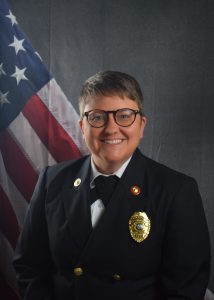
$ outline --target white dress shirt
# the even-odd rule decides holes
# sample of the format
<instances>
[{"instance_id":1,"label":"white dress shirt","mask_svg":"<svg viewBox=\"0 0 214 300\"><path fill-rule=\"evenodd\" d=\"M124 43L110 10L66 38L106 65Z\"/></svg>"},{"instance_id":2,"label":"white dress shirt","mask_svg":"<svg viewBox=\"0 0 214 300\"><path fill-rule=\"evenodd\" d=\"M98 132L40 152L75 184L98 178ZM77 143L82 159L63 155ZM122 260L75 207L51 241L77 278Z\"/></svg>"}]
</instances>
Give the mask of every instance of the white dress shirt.
<instances>
[{"instance_id":1,"label":"white dress shirt","mask_svg":"<svg viewBox=\"0 0 214 300\"><path fill-rule=\"evenodd\" d=\"M111 175L115 175L119 178L121 178L127 166L131 159L131 156L117 171L112 174L107 175L105 174L100 173L97 169L91 157L91 170L90 187L91 189L95 187L94 179L100 175L105 176L107 177ZM97 199L91 206L91 215L92 227L94 228L105 210L105 207L101 199Z\"/></svg>"}]
</instances>

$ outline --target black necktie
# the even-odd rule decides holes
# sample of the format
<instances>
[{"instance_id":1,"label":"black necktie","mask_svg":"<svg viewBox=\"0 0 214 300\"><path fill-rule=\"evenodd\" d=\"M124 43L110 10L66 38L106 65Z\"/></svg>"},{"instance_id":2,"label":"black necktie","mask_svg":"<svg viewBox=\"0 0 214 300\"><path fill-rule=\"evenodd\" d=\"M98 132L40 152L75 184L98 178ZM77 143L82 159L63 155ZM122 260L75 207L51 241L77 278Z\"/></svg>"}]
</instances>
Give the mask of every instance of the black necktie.
<instances>
[{"instance_id":1,"label":"black necktie","mask_svg":"<svg viewBox=\"0 0 214 300\"><path fill-rule=\"evenodd\" d=\"M91 203L99 198L100 198L106 207L110 198L113 193L114 189L115 189L119 179L116 175L106 176L99 175L94 181L95 183L95 190L97 194L97 199L91 199L92 200ZM94 197L96 198L96 196Z\"/></svg>"}]
</instances>

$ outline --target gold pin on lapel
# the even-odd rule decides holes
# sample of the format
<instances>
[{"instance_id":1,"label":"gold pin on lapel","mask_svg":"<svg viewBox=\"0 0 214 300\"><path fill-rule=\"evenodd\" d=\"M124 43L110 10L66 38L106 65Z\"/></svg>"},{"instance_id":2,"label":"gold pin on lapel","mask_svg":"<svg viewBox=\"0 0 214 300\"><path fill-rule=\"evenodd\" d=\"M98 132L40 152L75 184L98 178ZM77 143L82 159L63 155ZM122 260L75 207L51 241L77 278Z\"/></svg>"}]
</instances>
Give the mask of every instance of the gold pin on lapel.
<instances>
[{"instance_id":1,"label":"gold pin on lapel","mask_svg":"<svg viewBox=\"0 0 214 300\"><path fill-rule=\"evenodd\" d=\"M144 241L148 236L150 231L151 226L151 222L146 213L144 212L136 212L130 217L129 222L129 230L132 237L135 241L139 243Z\"/></svg>"},{"instance_id":2,"label":"gold pin on lapel","mask_svg":"<svg viewBox=\"0 0 214 300\"><path fill-rule=\"evenodd\" d=\"M136 186L132 186L131 189L130 188L132 194L136 196L138 196L141 192L141 188L140 187L135 185Z\"/></svg>"},{"instance_id":3,"label":"gold pin on lapel","mask_svg":"<svg viewBox=\"0 0 214 300\"><path fill-rule=\"evenodd\" d=\"M74 182L74 187L78 187L81 183L81 179L79 178L77 178Z\"/></svg>"}]
</instances>

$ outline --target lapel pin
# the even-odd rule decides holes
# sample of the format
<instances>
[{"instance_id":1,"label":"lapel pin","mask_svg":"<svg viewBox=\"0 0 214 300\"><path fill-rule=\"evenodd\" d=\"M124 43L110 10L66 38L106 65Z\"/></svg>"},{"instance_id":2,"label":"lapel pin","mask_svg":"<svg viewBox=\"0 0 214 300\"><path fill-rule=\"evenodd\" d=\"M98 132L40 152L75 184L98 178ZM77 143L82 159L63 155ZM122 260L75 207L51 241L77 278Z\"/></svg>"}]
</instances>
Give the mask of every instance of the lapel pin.
<instances>
[{"instance_id":1,"label":"lapel pin","mask_svg":"<svg viewBox=\"0 0 214 300\"><path fill-rule=\"evenodd\" d=\"M74 182L74 187L78 187L81 183L81 179L79 178L77 178Z\"/></svg>"},{"instance_id":2,"label":"lapel pin","mask_svg":"<svg viewBox=\"0 0 214 300\"><path fill-rule=\"evenodd\" d=\"M135 185L136 186L132 186L131 189L130 188L132 194L136 196L138 196L141 192L141 188L140 187Z\"/></svg>"},{"instance_id":3,"label":"lapel pin","mask_svg":"<svg viewBox=\"0 0 214 300\"><path fill-rule=\"evenodd\" d=\"M136 212L130 217L129 222L129 230L132 237L137 243L143 242L148 236L150 231L151 225L151 224L150 220L145 212Z\"/></svg>"}]
</instances>

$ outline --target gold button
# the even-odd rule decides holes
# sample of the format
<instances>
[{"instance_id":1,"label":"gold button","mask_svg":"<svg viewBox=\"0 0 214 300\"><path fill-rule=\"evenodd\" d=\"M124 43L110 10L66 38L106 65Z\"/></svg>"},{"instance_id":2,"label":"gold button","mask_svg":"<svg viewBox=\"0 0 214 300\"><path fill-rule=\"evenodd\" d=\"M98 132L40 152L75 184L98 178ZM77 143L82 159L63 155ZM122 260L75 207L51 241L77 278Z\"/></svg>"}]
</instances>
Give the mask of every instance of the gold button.
<instances>
[{"instance_id":1,"label":"gold button","mask_svg":"<svg viewBox=\"0 0 214 300\"><path fill-rule=\"evenodd\" d=\"M74 274L77 276L81 276L83 273L83 269L81 267L78 267L74 268Z\"/></svg>"},{"instance_id":2,"label":"gold button","mask_svg":"<svg viewBox=\"0 0 214 300\"><path fill-rule=\"evenodd\" d=\"M114 274L113 277L113 279L119 281L121 278L119 274Z\"/></svg>"},{"instance_id":3,"label":"gold button","mask_svg":"<svg viewBox=\"0 0 214 300\"><path fill-rule=\"evenodd\" d=\"M77 187L81 184L81 180L82 179L78 178L74 181L74 186Z\"/></svg>"}]
</instances>

